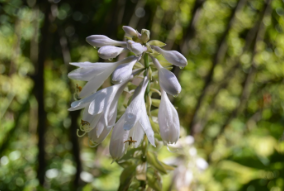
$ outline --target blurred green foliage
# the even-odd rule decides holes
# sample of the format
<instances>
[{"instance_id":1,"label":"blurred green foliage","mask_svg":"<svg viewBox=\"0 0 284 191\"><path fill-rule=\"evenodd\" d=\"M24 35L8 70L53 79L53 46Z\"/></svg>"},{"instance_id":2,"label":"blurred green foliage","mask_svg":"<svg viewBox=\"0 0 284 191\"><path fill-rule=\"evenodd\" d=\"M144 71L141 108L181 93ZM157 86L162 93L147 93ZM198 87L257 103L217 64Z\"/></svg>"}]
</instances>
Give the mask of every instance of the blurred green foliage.
<instances>
[{"instance_id":1,"label":"blurred green foliage","mask_svg":"<svg viewBox=\"0 0 284 191\"><path fill-rule=\"evenodd\" d=\"M228 27L230 16L239 1L235 0L180 0L176 1L168 0L134 0L62 1L58 0L43 2L32 0L0 0L0 119L1 123L0 144L0 190L40 190L36 169L37 165L38 142L37 129L38 115L37 110L38 104L34 95L39 48L44 38L48 38L44 66L44 98L46 117L45 147L46 157L44 190L118 190L120 182L125 182L134 188L136 184L141 184L136 177L125 177L124 174L131 175L135 167L131 166L125 169L113 162L108 153L109 136L98 148L90 148L87 137L79 138L82 170L78 187L74 187L73 183L77 165L72 151L74 144L70 138L71 116L67 110L73 98L76 84L83 85L78 82L70 82L67 77L69 61L98 61L97 51L85 42L85 37L94 34L103 34L115 39L123 39L122 25L129 25L138 30L145 28L151 30L151 38L161 40L167 44L166 49L177 49L186 55L189 64L180 72L175 72L179 79L183 89L180 95L172 100L177 108L184 131L182 138L188 134L192 117L196 112L194 128L195 146L199 155L209 162L208 169L196 176L187 188L175 188L172 184L177 181L173 177L173 173L160 176L153 168L149 168L146 175L150 189L159 190L163 183L163 190L210 190L279 191L284 189L284 114L283 110L284 92L284 3L280 0L274 0L268 5L265 0L250 0L234 15L234 19L225 41L225 48L221 51L224 55L223 59L219 60L200 107L196 111L196 104L201 95L214 55L220 46L219 42ZM148 162L157 167L161 174L167 173L169 166L162 162L171 157L184 159L182 164L187 164L191 158L187 153L191 146L187 145L184 153L169 152L164 145L148 152ZM48 37L40 35L45 17L49 17ZM194 16L195 21L194 26L194 33L185 38L191 31L187 31ZM201 4L197 12L194 8L196 1ZM257 35L259 30L263 31L262 37L257 40ZM266 7L269 12L261 19ZM256 28L259 21L263 28ZM250 76L247 87L245 80ZM47 6L48 15L43 11ZM250 39L251 43L244 48ZM130 185L129 178L134 180ZM158 155L151 152L158 151ZM111 83L107 81L104 86ZM232 115L237 108L236 114Z\"/></svg>"}]
</instances>

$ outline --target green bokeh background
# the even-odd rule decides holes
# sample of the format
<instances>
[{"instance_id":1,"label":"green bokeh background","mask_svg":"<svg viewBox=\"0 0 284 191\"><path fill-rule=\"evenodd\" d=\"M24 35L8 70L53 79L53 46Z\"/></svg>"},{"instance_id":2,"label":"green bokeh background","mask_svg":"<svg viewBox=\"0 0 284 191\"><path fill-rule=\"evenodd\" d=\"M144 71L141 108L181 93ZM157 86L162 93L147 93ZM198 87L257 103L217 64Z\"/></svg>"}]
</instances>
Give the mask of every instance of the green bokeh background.
<instances>
[{"instance_id":1,"label":"green bokeh background","mask_svg":"<svg viewBox=\"0 0 284 191\"><path fill-rule=\"evenodd\" d=\"M178 111L183 131L181 139L190 134L194 136L198 155L202 157L209 163L209 167L197 176L188 188L176 188L171 186L173 173L162 176L163 190L194 190L225 191L229 190L258 191L284 191L284 83L284 2L280 0L152 0L112 0L72 1L0 0L0 168L0 191L13 190L117 190L122 167L113 162L108 153L109 136L98 148L89 148L87 136L80 138L72 138L79 123L79 113L71 115L67 110L72 100L76 84L83 85L82 82L70 81L67 77L67 72L75 68L68 66L69 62L89 61L94 62L100 61L96 50L85 42L85 37L95 34L102 34L122 41L124 33L121 27L128 24L139 31L144 28L151 31L151 39L156 39L167 43L166 49L174 49L183 53L188 60L188 65L182 70L176 67L172 70L180 80L182 91L179 96L171 98ZM40 128L44 129L44 139L45 165L38 167L38 133ZM41 85L39 81L41 66L43 71L44 115L38 111L38 95ZM181 154L169 152L165 145L156 149L159 160L165 160L169 157L185 157ZM44 183L41 187L37 177L37 168L45 169ZM40 116L44 116L44 126L38 125ZM213 76L206 81L214 63ZM80 173L76 157L81 161ZM240 1L243 6L235 10ZM111 81L106 81L104 87L109 85ZM77 154L73 148L78 144ZM81 178L75 180L78 172Z\"/></svg>"}]
</instances>

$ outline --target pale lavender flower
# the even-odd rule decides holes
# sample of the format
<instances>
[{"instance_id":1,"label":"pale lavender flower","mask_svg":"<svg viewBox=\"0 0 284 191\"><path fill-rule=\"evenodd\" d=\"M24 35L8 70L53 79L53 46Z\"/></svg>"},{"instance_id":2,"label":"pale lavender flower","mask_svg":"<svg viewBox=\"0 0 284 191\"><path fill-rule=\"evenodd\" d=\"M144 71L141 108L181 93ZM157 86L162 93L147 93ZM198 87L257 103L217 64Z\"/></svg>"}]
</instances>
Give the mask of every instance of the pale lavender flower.
<instances>
[{"instance_id":1,"label":"pale lavender flower","mask_svg":"<svg viewBox=\"0 0 284 191\"><path fill-rule=\"evenodd\" d=\"M131 56L116 62L104 62L92 63L88 62L74 63L69 63L72 65L79 66L80 68L69 73L68 76L72 79L87 81L88 81L82 90L79 94L80 97L86 97L93 93L97 91L97 90L103 83L120 64L123 64L131 62L138 59L134 56Z\"/></svg>"},{"instance_id":2,"label":"pale lavender flower","mask_svg":"<svg viewBox=\"0 0 284 191\"><path fill-rule=\"evenodd\" d=\"M129 106L126 111L116 124L112 133L110 145L110 153L114 160L121 158L125 152L128 146L128 144L131 140L135 140L134 147L138 147L142 140L145 132L150 143L155 147L154 133L151 127L146 111L145 102L141 100L141 95L144 99L144 93L148 83L147 77L145 77L141 85L141 89L136 91L136 95L133 99L131 104Z\"/></svg>"},{"instance_id":3,"label":"pale lavender flower","mask_svg":"<svg viewBox=\"0 0 284 191\"><path fill-rule=\"evenodd\" d=\"M100 58L105 59L112 59L116 57L120 54L121 54L124 49L124 48L117 47L113 46L104 46L102 47L98 50L98 54Z\"/></svg>"},{"instance_id":4,"label":"pale lavender flower","mask_svg":"<svg viewBox=\"0 0 284 191\"><path fill-rule=\"evenodd\" d=\"M113 40L108 37L104 35L91 35L86 38L86 41L91 45L95 47L100 47L109 45L113 46L117 46L126 47L126 42Z\"/></svg>"},{"instance_id":5,"label":"pale lavender flower","mask_svg":"<svg viewBox=\"0 0 284 191\"><path fill-rule=\"evenodd\" d=\"M125 33L125 36L130 37L138 37L136 36L140 35L136 30L129 26L124 26L122 27Z\"/></svg>"},{"instance_id":6,"label":"pale lavender flower","mask_svg":"<svg viewBox=\"0 0 284 191\"><path fill-rule=\"evenodd\" d=\"M169 50L164 50L157 46L153 46L154 51L155 50L164 56L165 59L172 64L176 66L183 67L185 67L187 64L187 60L182 54L177 51L172 50L168 51Z\"/></svg>"},{"instance_id":7,"label":"pale lavender flower","mask_svg":"<svg viewBox=\"0 0 284 191\"><path fill-rule=\"evenodd\" d=\"M158 69L159 79L160 84L161 88L169 94L172 95L176 95L180 93L181 89L181 87L178 81L178 80L174 74L168 70L162 67L158 60L152 56L151 57L153 61L153 62Z\"/></svg>"},{"instance_id":8,"label":"pale lavender flower","mask_svg":"<svg viewBox=\"0 0 284 191\"><path fill-rule=\"evenodd\" d=\"M178 114L176 110L170 101L165 91L163 90L161 90L161 100L159 108L158 119L160 129L160 133L163 140L166 144L176 143L179 138L180 130L180 126Z\"/></svg>"},{"instance_id":9,"label":"pale lavender flower","mask_svg":"<svg viewBox=\"0 0 284 191\"><path fill-rule=\"evenodd\" d=\"M128 40L127 43L127 48L136 55L138 56L140 55L147 50L147 47L144 46L139 43L137 43L131 40Z\"/></svg>"},{"instance_id":10,"label":"pale lavender flower","mask_svg":"<svg viewBox=\"0 0 284 191\"><path fill-rule=\"evenodd\" d=\"M151 90L150 86L155 82L151 80L156 78L157 72L161 91L161 98L158 115L158 119L162 140L167 144L174 143L179 139L180 127L177 111L171 103L166 93L176 95L180 93L181 87L175 75L170 71L162 67L158 60L154 56L157 52L163 55L165 59L174 65L181 67L186 66L187 62L184 56L176 51L167 51L160 48L165 43L155 40L150 41L150 30L142 29L141 34L130 26L122 26L127 40L123 41L117 41L109 38L103 35L92 35L86 38L87 42L95 47L100 47L98 54L100 58L110 60L115 58L123 52L132 52L136 56L130 56L115 62L101 62L93 63L89 62L69 63L72 65L80 67L67 75L72 79L87 81L84 87L80 89L79 96L83 99L72 102L70 111L84 109L83 116L81 122L81 129L84 133L88 133L91 142L96 145L102 142L113 129L110 145L110 155L116 160L121 158L126 151L128 146L132 145L137 148L142 141L145 133L151 145L155 146L155 139L153 130L148 115L151 114ZM118 100L128 83L135 75L137 79L144 78L140 85L134 83L137 87L132 96L132 100L119 120L116 123L117 114ZM97 91L112 73L112 81L115 85ZM148 61L148 55L153 59L154 67ZM143 66L140 61L143 56L145 62ZM147 101L147 106L146 108L145 97ZM127 92L130 94L133 90Z\"/></svg>"}]
</instances>

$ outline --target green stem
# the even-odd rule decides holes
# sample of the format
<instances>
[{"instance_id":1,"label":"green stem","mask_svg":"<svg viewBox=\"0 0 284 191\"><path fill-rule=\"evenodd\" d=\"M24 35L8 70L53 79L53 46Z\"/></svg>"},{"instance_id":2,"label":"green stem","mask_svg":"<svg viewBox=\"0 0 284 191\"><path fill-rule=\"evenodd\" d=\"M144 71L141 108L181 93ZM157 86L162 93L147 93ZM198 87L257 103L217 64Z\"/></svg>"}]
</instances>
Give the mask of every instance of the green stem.
<instances>
[{"instance_id":1,"label":"green stem","mask_svg":"<svg viewBox=\"0 0 284 191\"><path fill-rule=\"evenodd\" d=\"M149 63L148 54L146 53L144 54L144 58L145 68L149 69L147 68L149 68Z\"/></svg>"}]
</instances>

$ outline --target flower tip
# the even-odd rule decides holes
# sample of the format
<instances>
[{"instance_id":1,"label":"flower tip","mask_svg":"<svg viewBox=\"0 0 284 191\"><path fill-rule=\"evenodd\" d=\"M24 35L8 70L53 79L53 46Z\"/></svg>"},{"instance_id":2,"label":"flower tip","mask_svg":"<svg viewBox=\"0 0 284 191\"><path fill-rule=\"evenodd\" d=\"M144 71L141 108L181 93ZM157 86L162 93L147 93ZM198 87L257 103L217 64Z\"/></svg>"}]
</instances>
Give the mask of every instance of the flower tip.
<instances>
[{"instance_id":1,"label":"flower tip","mask_svg":"<svg viewBox=\"0 0 284 191\"><path fill-rule=\"evenodd\" d=\"M86 37L86 40L90 45L93 38L94 35L93 35Z\"/></svg>"},{"instance_id":2,"label":"flower tip","mask_svg":"<svg viewBox=\"0 0 284 191\"><path fill-rule=\"evenodd\" d=\"M72 108L68 108L68 111L74 111L74 108L70 107Z\"/></svg>"},{"instance_id":3,"label":"flower tip","mask_svg":"<svg viewBox=\"0 0 284 191\"><path fill-rule=\"evenodd\" d=\"M137 34L136 30L129 26L124 26L122 27L124 31L126 33L126 37L127 36L133 37L138 35Z\"/></svg>"}]
</instances>

